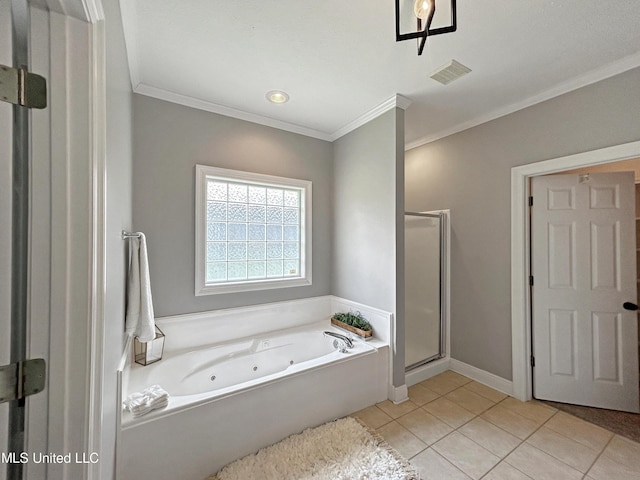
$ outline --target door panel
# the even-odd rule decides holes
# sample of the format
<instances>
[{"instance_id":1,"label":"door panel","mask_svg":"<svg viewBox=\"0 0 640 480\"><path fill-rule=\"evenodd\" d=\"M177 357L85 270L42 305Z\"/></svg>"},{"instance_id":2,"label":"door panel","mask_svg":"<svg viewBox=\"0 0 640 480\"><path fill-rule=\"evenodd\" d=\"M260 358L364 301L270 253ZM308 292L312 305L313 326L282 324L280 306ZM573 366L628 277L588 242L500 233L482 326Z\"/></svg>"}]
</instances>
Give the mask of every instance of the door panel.
<instances>
[{"instance_id":1,"label":"door panel","mask_svg":"<svg viewBox=\"0 0 640 480\"><path fill-rule=\"evenodd\" d=\"M636 302L635 199L634 175L630 172L604 174L544 176L532 178L532 273L535 281L532 288L533 348L535 363L533 371L535 398L634 412L639 411L638 378L638 333L637 314L623 309L623 302Z\"/></svg>"},{"instance_id":2,"label":"door panel","mask_svg":"<svg viewBox=\"0 0 640 480\"><path fill-rule=\"evenodd\" d=\"M10 326L11 304L11 242L12 154L12 105L0 101L0 267L0 365L10 364ZM12 66L11 2L0 1L0 64ZM0 452L7 452L8 428L8 403L0 404ZM4 480L6 476L6 469L4 464L0 464L0 480Z\"/></svg>"},{"instance_id":3,"label":"door panel","mask_svg":"<svg viewBox=\"0 0 640 480\"><path fill-rule=\"evenodd\" d=\"M576 325L576 312L571 310L565 310L551 309L549 313L550 363L550 371L552 375L562 375L571 377L575 377Z\"/></svg>"}]
</instances>

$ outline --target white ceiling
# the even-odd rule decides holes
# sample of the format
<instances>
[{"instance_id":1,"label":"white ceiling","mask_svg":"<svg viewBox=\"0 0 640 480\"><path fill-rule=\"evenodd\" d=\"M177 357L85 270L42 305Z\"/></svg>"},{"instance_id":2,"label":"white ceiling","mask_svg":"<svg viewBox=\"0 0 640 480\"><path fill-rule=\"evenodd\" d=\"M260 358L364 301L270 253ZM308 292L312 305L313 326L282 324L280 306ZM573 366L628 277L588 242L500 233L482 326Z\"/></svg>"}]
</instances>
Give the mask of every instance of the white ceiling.
<instances>
[{"instance_id":1,"label":"white ceiling","mask_svg":"<svg viewBox=\"0 0 640 480\"><path fill-rule=\"evenodd\" d=\"M640 65L640 0L557 0L457 0L458 31L429 38L424 54L418 57L416 41L395 42L394 2L390 0L120 0L134 91L160 98L332 141L389 106L397 93L412 101L406 112L406 145L415 146L467 128ZM445 87L429 78L429 73L453 59L471 68L473 72ZM272 105L264 98L267 90L284 89L292 99L284 105Z\"/></svg>"}]
</instances>

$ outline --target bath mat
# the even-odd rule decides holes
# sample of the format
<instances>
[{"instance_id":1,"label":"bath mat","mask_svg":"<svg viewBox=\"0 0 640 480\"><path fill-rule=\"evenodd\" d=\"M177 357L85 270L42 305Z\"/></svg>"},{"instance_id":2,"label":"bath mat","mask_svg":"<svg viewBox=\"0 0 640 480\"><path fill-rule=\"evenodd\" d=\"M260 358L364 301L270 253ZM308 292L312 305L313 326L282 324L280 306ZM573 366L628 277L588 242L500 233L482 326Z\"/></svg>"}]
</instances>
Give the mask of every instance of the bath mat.
<instances>
[{"instance_id":1,"label":"bath mat","mask_svg":"<svg viewBox=\"0 0 640 480\"><path fill-rule=\"evenodd\" d=\"M320 480L419 480L419 476L413 467L394 450L379 436L369 430L352 417L346 417L304 431L229 464L207 480L303 480L307 479Z\"/></svg>"}]
</instances>

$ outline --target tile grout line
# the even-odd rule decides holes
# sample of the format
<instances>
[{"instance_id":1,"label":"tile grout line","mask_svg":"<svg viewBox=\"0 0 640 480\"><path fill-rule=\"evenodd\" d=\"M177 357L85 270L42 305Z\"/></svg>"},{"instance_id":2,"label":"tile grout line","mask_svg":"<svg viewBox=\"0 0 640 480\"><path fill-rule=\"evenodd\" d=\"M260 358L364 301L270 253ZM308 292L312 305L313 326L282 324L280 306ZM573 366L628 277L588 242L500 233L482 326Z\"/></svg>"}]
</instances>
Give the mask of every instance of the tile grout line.
<instances>
[{"instance_id":1,"label":"tile grout line","mask_svg":"<svg viewBox=\"0 0 640 480\"><path fill-rule=\"evenodd\" d=\"M412 401L415 407L406 413L394 418L376 404L372 405L390 419L374 429L378 430L394 422L426 446L410 457L409 461L431 449L433 453L466 476L470 476L446 457L438 452L433 446L456 431L466 439L495 456L499 461L479 478L484 478L488 475L503 462L528 478L532 478L510 463L505 460L516 450L525 444L529 447L549 456L569 468L582 475L582 480L586 479L596 463L604 455L606 450L617 435L606 428L600 427L612 435L591 463L584 473L553 454L545 451L528 442L528 441L562 411L554 408L551 416L539 424L534 411L532 411L531 417L522 414L517 409L513 409L504 404L508 399L513 398L508 395L498 401L467 388L474 380L469 380L442 394L423 384L425 381L415 384L438 396L423 404L419 404ZM478 418L488 423L493 427L518 439L519 443L503 456L495 454L472 438L464 434L461 429ZM419 409L430 415L453 430L430 444L428 444L398 421ZM516 416L538 424L533 431L523 439L481 416L499 404ZM455 427L438 416L433 414L424 407L443 398L452 403L473 416L459 426ZM489 401L492 405L477 413L471 411L447 396L463 388L467 391ZM567 435L547 426L552 432L569 441L574 442L594 452L595 449ZM584 420L588 425L593 423Z\"/></svg>"},{"instance_id":2,"label":"tile grout line","mask_svg":"<svg viewBox=\"0 0 640 480\"><path fill-rule=\"evenodd\" d=\"M518 448L521 446L533 435L548 421L558 412L556 411L551 417L539 426L524 439L521 439L512 433L507 431L487 420L486 421L497 428L517 438L521 441L503 457L501 458L499 462L482 477L483 478L487 475L493 470L501 463L505 463L527 477L531 479L531 477L524 472L523 473L520 469L506 461L506 458ZM523 418L528 419L528 418L508 408L503 406L505 408L509 410L513 413ZM509 397L504 397L506 398L495 404L496 405L501 403ZM537 448L530 444L528 444L534 448Z\"/></svg>"},{"instance_id":3,"label":"tile grout line","mask_svg":"<svg viewBox=\"0 0 640 480\"><path fill-rule=\"evenodd\" d=\"M534 445L529 443L530 446L540 451L549 455L557 460L582 474L583 478L587 477L590 470L597 461L604 453L606 449L613 439L615 438L616 434L613 434L595 458L587 469L585 473L581 472L574 467L568 464L568 463L552 454L540 449ZM562 433L547 427L549 430L562 437L572 441L583 447L590 449L591 448L567 436ZM523 441L523 444L527 440L543 427L562 410L557 410L554 415L542 424L539 428ZM579 417L574 417L580 420ZM586 422L592 425L591 422ZM610 433L614 433L608 430Z\"/></svg>"},{"instance_id":4,"label":"tile grout line","mask_svg":"<svg viewBox=\"0 0 640 480\"><path fill-rule=\"evenodd\" d=\"M473 478L457 466L454 464L447 458L436 450L431 447L433 446L431 446L427 448L431 448L436 455L437 455L452 466L454 468L470 479L473 480Z\"/></svg>"},{"instance_id":5,"label":"tile grout line","mask_svg":"<svg viewBox=\"0 0 640 480\"><path fill-rule=\"evenodd\" d=\"M498 458L500 459L493 467L483 474L481 478L483 478L507 457L500 457L478 443L473 439L465 435L465 434L459 430L469 423L478 418L488 410L501 403L504 399L496 402L473 391L466 389L470 392L475 394L491 402L493 404L481 412L477 414L468 410L453 400L447 399L464 410L474 415L473 417L461 425L428 446L427 449L430 448L437 454L464 474L468 476L466 472L463 471L443 455L438 452L433 446L440 441L454 433L458 433L479 447ZM451 391L444 395L442 395L438 398L443 398L447 395L464 387L471 381ZM450 427L453 427L435 415L427 411L430 414ZM497 426L490 422L487 422L506 433L510 433ZM511 453L516 447L507 454L507 455ZM519 445L525 441L521 441ZM419 453L413 456L412 458L419 454ZM418 407L421 408L425 405ZM427 402L427 404L432 402Z\"/></svg>"},{"instance_id":6,"label":"tile grout line","mask_svg":"<svg viewBox=\"0 0 640 480\"><path fill-rule=\"evenodd\" d=\"M604 454L606 450L610 444L616 436L614 433L602 450L596 457L592 464L589 467L584 475L584 477L588 476L590 471L597 462Z\"/></svg>"}]
</instances>

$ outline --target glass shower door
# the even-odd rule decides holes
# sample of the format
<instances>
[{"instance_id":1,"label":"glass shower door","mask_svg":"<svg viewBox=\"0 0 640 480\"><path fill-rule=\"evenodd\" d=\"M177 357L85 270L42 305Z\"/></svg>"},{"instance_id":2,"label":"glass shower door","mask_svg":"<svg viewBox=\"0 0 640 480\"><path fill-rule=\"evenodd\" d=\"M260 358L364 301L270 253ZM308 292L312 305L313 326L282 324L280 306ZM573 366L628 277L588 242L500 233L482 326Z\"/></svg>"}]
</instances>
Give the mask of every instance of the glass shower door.
<instances>
[{"instance_id":1,"label":"glass shower door","mask_svg":"<svg viewBox=\"0 0 640 480\"><path fill-rule=\"evenodd\" d=\"M443 219L441 214L419 213L407 212L405 216L405 368L409 370L441 357L443 353L442 304L441 296Z\"/></svg>"}]
</instances>

